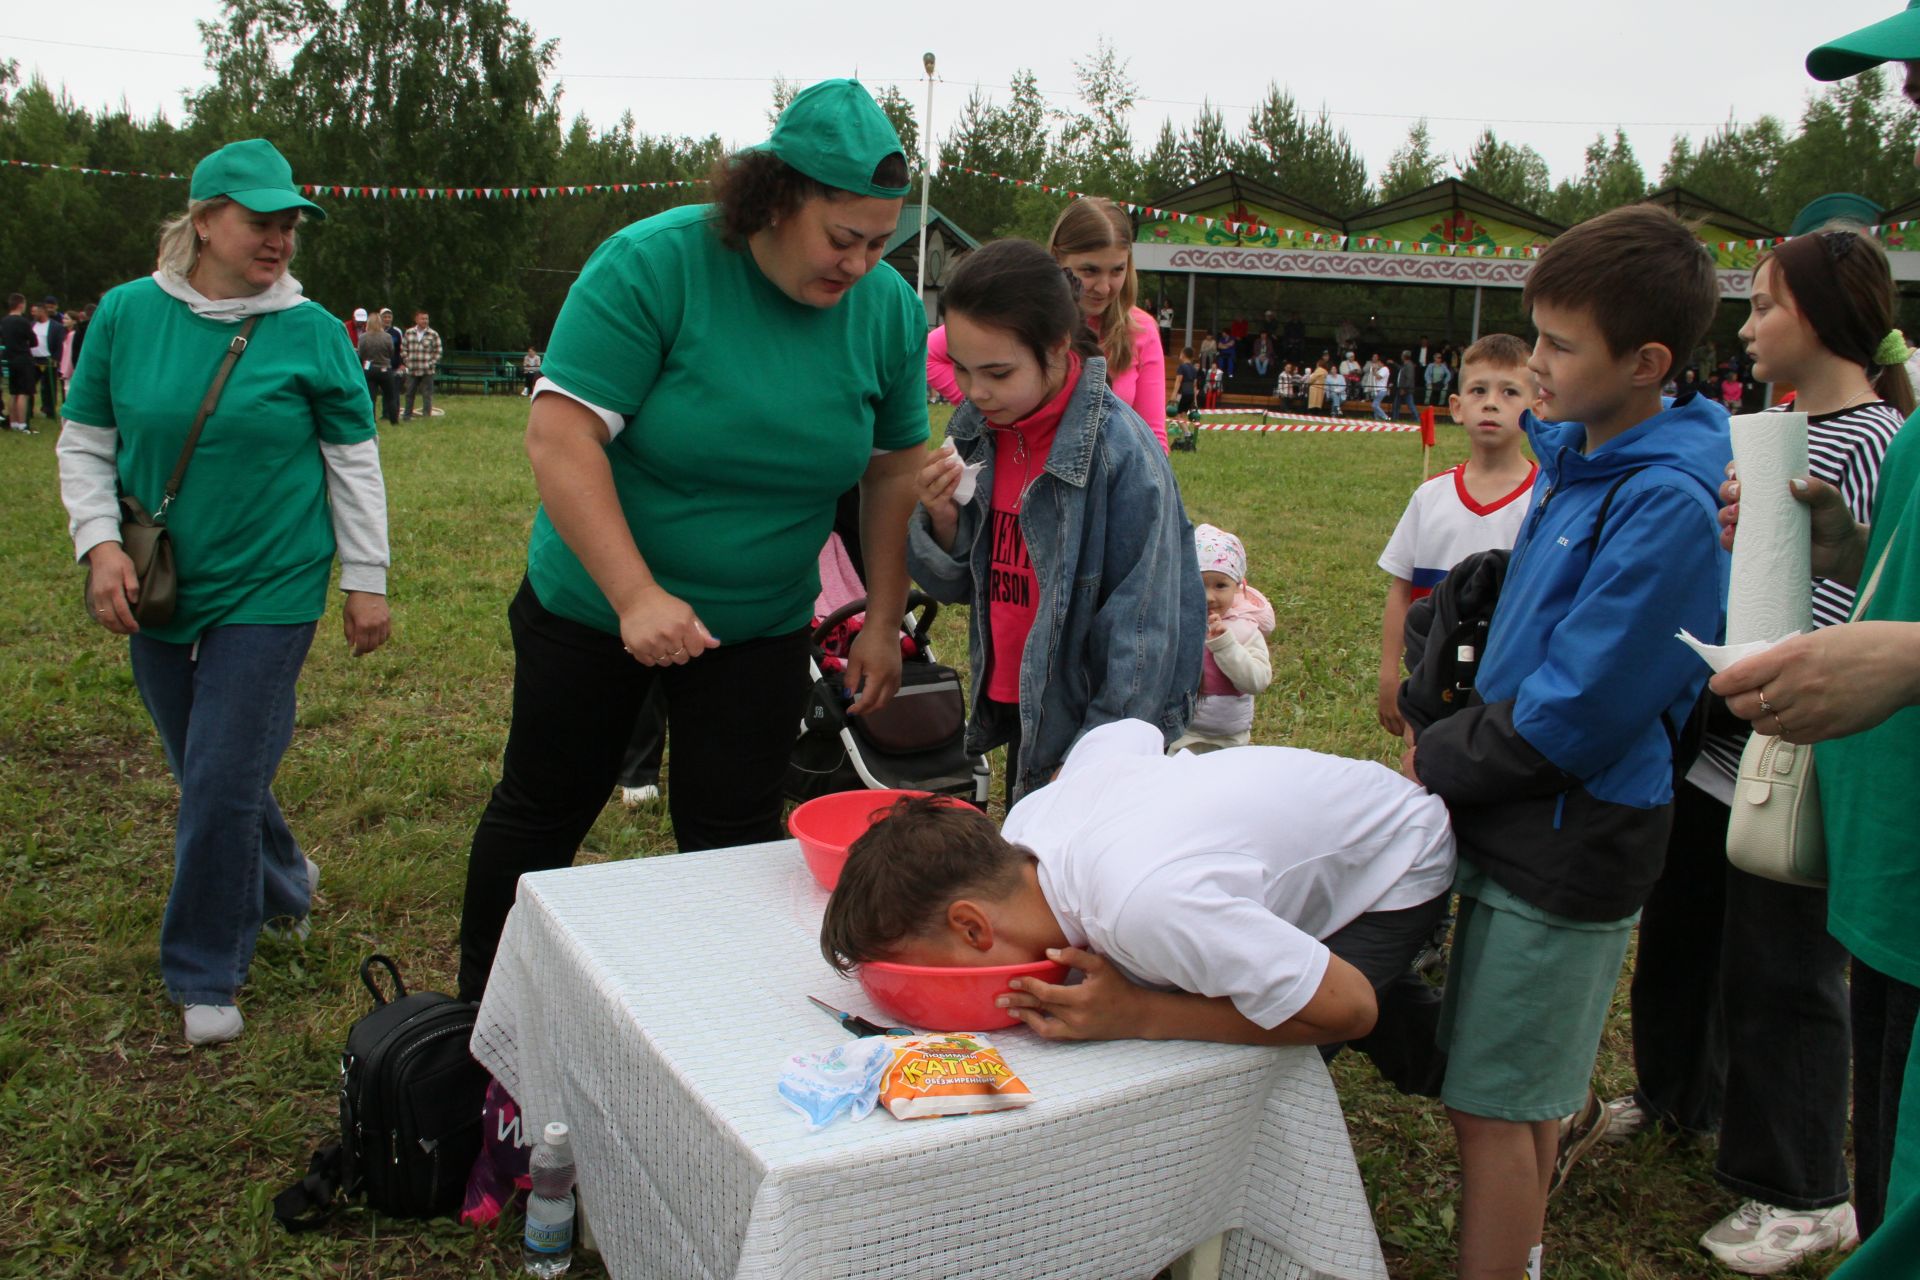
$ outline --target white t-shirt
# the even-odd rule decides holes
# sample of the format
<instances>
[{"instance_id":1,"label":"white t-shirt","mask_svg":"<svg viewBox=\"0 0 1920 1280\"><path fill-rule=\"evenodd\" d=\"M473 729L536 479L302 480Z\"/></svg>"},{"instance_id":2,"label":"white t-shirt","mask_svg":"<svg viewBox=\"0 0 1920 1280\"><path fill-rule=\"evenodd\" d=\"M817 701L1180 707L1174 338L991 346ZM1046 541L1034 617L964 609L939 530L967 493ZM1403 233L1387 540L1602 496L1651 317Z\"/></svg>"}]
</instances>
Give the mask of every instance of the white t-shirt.
<instances>
[{"instance_id":1,"label":"white t-shirt","mask_svg":"<svg viewBox=\"0 0 1920 1280\"><path fill-rule=\"evenodd\" d=\"M1174 322L1174 310L1170 307L1163 307L1158 313L1158 327L1164 329L1172 329Z\"/></svg>"},{"instance_id":2,"label":"white t-shirt","mask_svg":"<svg viewBox=\"0 0 1920 1280\"><path fill-rule=\"evenodd\" d=\"M1036 854L1041 887L1068 941L1099 953L1139 983L1231 999L1243 1016L1268 1029L1296 1015L1316 993L1329 964L1324 939L1365 913L1415 907L1449 890L1454 870L1454 844L1444 802L1383 765L1282 747L1247 747L1166 757L1159 729L1129 719L1094 728L1070 751L1056 780L1019 801L1006 818L1004 835Z\"/></svg>"},{"instance_id":3,"label":"white t-shirt","mask_svg":"<svg viewBox=\"0 0 1920 1280\"><path fill-rule=\"evenodd\" d=\"M1379 568L1412 584L1411 599L1426 597L1461 559L1476 552L1512 547L1528 512L1537 466L1530 467L1526 479L1511 492L1484 506L1474 501L1466 487L1463 463L1424 482L1411 498L1378 562Z\"/></svg>"},{"instance_id":4,"label":"white t-shirt","mask_svg":"<svg viewBox=\"0 0 1920 1280\"><path fill-rule=\"evenodd\" d=\"M34 336L34 344L31 350L31 354L35 359L50 358L49 333L52 321L39 321L32 324L32 328Z\"/></svg>"}]
</instances>

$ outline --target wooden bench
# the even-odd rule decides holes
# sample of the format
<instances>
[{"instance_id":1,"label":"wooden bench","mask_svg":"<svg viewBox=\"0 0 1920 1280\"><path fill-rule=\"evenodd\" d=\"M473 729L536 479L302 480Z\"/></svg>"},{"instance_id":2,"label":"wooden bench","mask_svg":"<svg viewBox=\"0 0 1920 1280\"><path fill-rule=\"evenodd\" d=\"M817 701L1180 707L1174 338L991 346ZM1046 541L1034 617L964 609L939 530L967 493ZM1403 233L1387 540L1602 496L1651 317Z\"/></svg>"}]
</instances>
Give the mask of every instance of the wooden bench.
<instances>
[{"instance_id":1,"label":"wooden bench","mask_svg":"<svg viewBox=\"0 0 1920 1280\"><path fill-rule=\"evenodd\" d=\"M517 361L498 353L456 353L443 354L436 372L436 389L454 392L477 389L481 394L492 394L498 391L518 392L525 385Z\"/></svg>"}]
</instances>

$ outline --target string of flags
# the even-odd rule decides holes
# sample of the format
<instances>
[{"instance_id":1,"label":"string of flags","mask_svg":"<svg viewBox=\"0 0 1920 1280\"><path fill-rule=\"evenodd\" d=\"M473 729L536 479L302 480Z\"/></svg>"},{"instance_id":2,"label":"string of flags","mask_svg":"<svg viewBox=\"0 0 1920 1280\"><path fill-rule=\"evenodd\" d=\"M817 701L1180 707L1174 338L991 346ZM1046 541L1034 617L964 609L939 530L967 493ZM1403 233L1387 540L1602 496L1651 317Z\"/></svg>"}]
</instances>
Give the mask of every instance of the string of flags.
<instances>
[{"instance_id":1,"label":"string of flags","mask_svg":"<svg viewBox=\"0 0 1920 1280\"><path fill-rule=\"evenodd\" d=\"M1427 256L1462 256L1537 259L1541 246L1511 246L1406 240L1367 235L1359 236L1273 226L1258 221L1225 219L1126 201L1115 201L1131 215L1183 224L1222 228L1232 235L1275 238L1328 249L1357 249ZM693 188L707 185L704 179L587 184L448 187L351 184L302 184L299 189L307 196L402 200L484 200L541 199ZM186 181L190 175L4 159L0 163L18 169L77 173L84 176ZM1075 199L1088 198L1085 192L961 166L960 173ZM1787 243L1792 235L1709 242L1719 252L1762 251ZM1881 223L1865 230L1880 237L1920 227L1920 218Z\"/></svg>"},{"instance_id":2,"label":"string of flags","mask_svg":"<svg viewBox=\"0 0 1920 1280\"><path fill-rule=\"evenodd\" d=\"M631 193L646 190L679 189L706 185L704 180L661 181L533 186L438 187L352 184L299 184L302 195L347 198L421 200L531 199L589 195L604 193ZM190 175L117 170L96 167L54 164L7 159L6 166L32 170L71 172L93 177L126 177L186 181Z\"/></svg>"},{"instance_id":3,"label":"string of flags","mask_svg":"<svg viewBox=\"0 0 1920 1280\"><path fill-rule=\"evenodd\" d=\"M1496 246L1399 240L1374 236L1350 236L1269 226L1256 221L1236 221L1116 200L1129 214L1184 224L1218 227L1236 235L1259 237L1270 235L1336 249L1353 247L1423 255L1537 258L1543 250L1541 246ZM1014 186L1030 188L1075 199L1089 198L1085 193L1032 180L1013 178L994 172L963 168L961 172ZM1717 242L1710 246L1724 253L1742 249L1767 250L1789 242L1792 235ZM1920 227L1920 218L1882 223L1864 230L1879 237Z\"/></svg>"},{"instance_id":4,"label":"string of flags","mask_svg":"<svg viewBox=\"0 0 1920 1280\"><path fill-rule=\"evenodd\" d=\"M1713 246L1723 252L1731 252L1744 248L1758 250L1771 249L1797 238L1793 236L1781 236L1719 242ZM1891 233L1907 231L1920 225L1920 219L1910 219L1878 224L1864 229L1867 234L1883 237Z\"/></svg>"},{"instance_id":5,"label":"string of flags","mask_svg":"<svg viewBox=\"0 0 1920 1280\"><path fill-rule=\"evenodd\" d=\"M445 188L349 185L301 184L302 195L338 198L356 198L416 200L537 199L591 195L609 192L630 193L647 190L680 189L706 185L704 179L625 183L581 184L542 186Z\"/></svg>"}]
</instances>

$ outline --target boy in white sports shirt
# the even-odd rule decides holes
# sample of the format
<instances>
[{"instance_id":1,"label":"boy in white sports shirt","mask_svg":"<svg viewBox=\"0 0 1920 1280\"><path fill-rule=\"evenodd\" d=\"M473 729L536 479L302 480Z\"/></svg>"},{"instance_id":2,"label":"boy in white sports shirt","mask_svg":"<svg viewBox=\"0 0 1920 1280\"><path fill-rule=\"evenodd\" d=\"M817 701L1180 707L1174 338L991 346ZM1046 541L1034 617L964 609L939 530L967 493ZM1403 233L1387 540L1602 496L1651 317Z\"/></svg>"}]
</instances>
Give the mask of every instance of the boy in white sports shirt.
<instances>
[{"instance_id":1,"label":"boy in white sports shirt","mask_svg":"<svg viewBox=\"0 0 1920 1280\"><path fill-rule=\"evenodd\" d=\"M1472 345L1462 358L1460 390L1449 398L1450 416L1469 431L1469 460L1425 481L1411 498L1378 563L1392 576L1383 612L1377 706L1379 724L1398 737L1406 731L1396 700L1402 674L1405 620L1409 604L1429 594L1459 561L1476 552L1512 547L1528 512L1537 466L1525 456L1521 414L1537 404L1537 386L1527 364L1532 349L1522 340L1509 334L1489 334Z\"/></svg>"},{"instance_id":2,"label":"boy in white sports shirt","mask_svg":"<svg viewBox=\"0 0 1920 1280\"><path fill-rule=\"evenodd\" d=\"M844 970L866 960L977 966L1054 959L1087 975L1074 987L1016 977L1000 1003L1043 1037L1065 1039L1180 1039L1263 1044L1356 1045L1394 1082L1426 1083L1437 1055L1431 1018L1397 1019L1394 999L1377 1002L1375 992L1395 986L1444 909L1455 861L1449 821L1443 803L1384 766L1288 748L1252 746L1166 757L1158 729L1129 719L1092 729L1069 753L1056 780L1015 804L1002 831L975 809L924 799L902 801L855 843L822 922L822 948L830 963Z\"/></svg>"}]
</instances>

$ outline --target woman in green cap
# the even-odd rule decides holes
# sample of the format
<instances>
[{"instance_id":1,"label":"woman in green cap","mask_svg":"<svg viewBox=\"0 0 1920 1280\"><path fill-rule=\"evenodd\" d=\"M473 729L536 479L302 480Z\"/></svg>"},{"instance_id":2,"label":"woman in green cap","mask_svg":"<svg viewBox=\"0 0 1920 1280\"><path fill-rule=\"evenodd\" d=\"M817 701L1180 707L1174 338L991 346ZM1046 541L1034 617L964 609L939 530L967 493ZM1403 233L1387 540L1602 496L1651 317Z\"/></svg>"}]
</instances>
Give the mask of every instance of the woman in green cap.
<instances>
[{"instance_id":1,"label":"woman in green cap","mask_svg":"<svg viewBox=\"0 0 1920 1280\"><path fill-rule=\"evenodd\" d=\"M220 148L193 170L188 208L163 225L156 272L108 292L94 314L72 382L57 453L75 555L89 566L87 605L101 627L129 638L132 672L180 789L171 890L161 930L161 971L169 997L183 1007L187 1041L198 1046L234 1039L243 1027L236 1000L262 929L304 939L318 871L289 829L270 788L293 728L296 681L325 606L332 561L340 557L345 639L356 656L380 647L390 632L385 587L388 553L384 486L364 379L335 322L288 272L302 215L325 216L294 187L289 165L270 143L256 138ZM121 543L120 493L163 515L178 567L178 601L166 621L138 622L139 582ZM203 400L234 346L241 347L171 501L164 498Z\"/></svg>"},{"instance_id":2,"label":"woman in green cap","mask_svg":"<svg viewBox=\"0 0 1920 1280\"><path fill-rule=\"evenodd\" d=\"M480 998L520 873L568 865L612 789L638 709L658 682L673 729L670 813L681 850L769 841L781 836L782 783L807 689L808 627L819 586L816 565L840 494L858 483L869 611L845 673L851 713L878 710L899 685L898 625L907 598L906 527L929 427L925 391L925 313L911 286L880 260L910 186L905 155L883 111L855 80L826 80L795 96L766 143L729 157L715 171L713 204L678 208L626 227L597 248L563 304L534 392L526 441L542 502L532 529L526 578L507 612L517 659L512 718L501 774L473 838L463 910L459 988L462 999ZM756 367L743 376L736 352L747 334L757 347Z\"/></svg>"}]
</instances>

